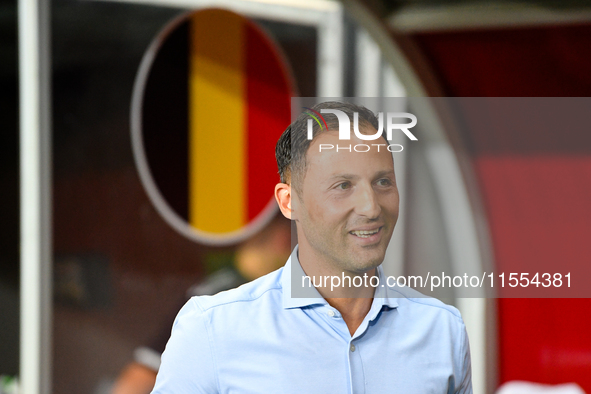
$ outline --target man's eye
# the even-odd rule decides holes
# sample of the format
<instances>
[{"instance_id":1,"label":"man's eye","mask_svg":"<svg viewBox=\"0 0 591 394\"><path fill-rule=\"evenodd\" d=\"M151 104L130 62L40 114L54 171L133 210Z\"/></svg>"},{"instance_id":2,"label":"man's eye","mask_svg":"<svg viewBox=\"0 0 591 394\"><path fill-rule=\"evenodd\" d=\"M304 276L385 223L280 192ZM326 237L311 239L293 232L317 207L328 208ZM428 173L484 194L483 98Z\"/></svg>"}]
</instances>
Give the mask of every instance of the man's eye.
<instances>
[{"instance_id":1,"label":"man's eye","mask_svg":"<svg viewBox=\"0 0 591 394\"><path fill-rule=\"evenodd\" d=\"M384 178L377 181L378 185L383 186L389 186L393 183L389 180L391 179Z\"/></svg>"},{"instance_id":2,"label":"man's eye","mask_svg":"<svg viewBox=\"0 0 591 394\"><path fill-rule=\"evenodd\" d=\"M337 189L345 190L349 188L350 188L351 184L348 182L344 182L337 185Z\"/></svg>"}]
</instances>

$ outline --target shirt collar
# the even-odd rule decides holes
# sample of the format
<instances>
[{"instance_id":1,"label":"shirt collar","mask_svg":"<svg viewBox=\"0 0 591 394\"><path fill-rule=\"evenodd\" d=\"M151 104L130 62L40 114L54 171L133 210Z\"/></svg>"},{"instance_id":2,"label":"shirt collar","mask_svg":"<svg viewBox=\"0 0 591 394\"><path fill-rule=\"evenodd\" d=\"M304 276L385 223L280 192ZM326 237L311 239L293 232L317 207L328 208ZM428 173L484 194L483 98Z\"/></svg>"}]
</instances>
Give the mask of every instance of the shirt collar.
<instances>
[{"instance_id":1,"label":"shirt collar","mask_svg":"<svg viewBox=\"0 0 591 394\"><path fill-rule=\"evenodd\" d=\"M398 296L394 295L398 293L393 292L387 284L386 275L384 274L382 265L378 265L377 269L379 280L379 284L374 294L374 302L378 301L377 302L381 304L381 306L387 306L391 308L397 308L398 304L397 300Z\"/></svg>"},{"instance_id":2,"label":"shirt collar","mask_svg":"<svg viewBox=\"0 0 591 394\"><path fill-rule=\"evenodd\" d=\"M283 269L281 281L282 281L283 295L283 306L285 309L315 305L324 305L329 303L322 297L315 287L311 287L302 289L304 293L305 297L292 297L292 273L294 278L301 278L305 276L305 274L299 262L298 255L298 246L297 244Z\"/></svg>"},{"instance_id":3,"label":"shirt collar","mask_svg":"<svg viewBox=\"0 0 591 394\"><path fill-rule=\"evenodd\" d=\"M282 271L281 283L283 291L283 305L284 309L303 307L314 305L328 305L327 301L322 297L316 288L312 287L306 287L302 290L304 297L292 297L291 285L292 281L292 274L296 278L301 278L306 275L302 268L298 258L298 246L297 244ZM383 306L387 306L395 309L398 305L394 292L387 287L386 277L380 264L377 269L379 280L379 284L376 288L372 305L372 310L378 306L380 311Z\"/></svg>"}]
</instances>

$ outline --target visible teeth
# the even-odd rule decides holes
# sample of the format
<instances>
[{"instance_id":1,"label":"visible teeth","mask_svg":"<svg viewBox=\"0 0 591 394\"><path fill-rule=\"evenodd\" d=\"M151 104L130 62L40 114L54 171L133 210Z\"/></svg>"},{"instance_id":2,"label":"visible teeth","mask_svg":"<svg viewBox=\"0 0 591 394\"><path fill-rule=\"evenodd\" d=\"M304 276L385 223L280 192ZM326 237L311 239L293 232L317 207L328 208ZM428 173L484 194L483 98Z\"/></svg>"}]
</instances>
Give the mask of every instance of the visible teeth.
<instances>
[{"instance_id":1,"label":"visible teeth","mask_svg":"<svg viewBox=\"0 0 591 394\"><path fill-rule=\"evenodd\" d=\"M371 231L351 231L351 234L364 238L366 238L372 235L377 233L379 230L379 228Z\"/></svg>"}]
</instances>

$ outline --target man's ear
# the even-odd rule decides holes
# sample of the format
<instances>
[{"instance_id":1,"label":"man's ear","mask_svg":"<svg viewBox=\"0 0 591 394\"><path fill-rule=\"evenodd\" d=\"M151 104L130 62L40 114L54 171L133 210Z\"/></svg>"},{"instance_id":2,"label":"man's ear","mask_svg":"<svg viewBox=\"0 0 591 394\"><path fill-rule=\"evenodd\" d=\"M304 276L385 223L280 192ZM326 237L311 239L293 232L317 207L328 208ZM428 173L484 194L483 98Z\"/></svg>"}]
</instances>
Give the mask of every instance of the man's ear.
<instances>
[{"instance_id":1,"label":"man's ear","mask_svg":"<svg viewBox=\"0 0 591 394\"><path fill-rule=\"evenodd\" d=\"M274 194L280 210L284 216L288 219L292 220L292 198L291 185L283 183L278 183L275 187L275 192Z\"/></svg>"}]
</instances>

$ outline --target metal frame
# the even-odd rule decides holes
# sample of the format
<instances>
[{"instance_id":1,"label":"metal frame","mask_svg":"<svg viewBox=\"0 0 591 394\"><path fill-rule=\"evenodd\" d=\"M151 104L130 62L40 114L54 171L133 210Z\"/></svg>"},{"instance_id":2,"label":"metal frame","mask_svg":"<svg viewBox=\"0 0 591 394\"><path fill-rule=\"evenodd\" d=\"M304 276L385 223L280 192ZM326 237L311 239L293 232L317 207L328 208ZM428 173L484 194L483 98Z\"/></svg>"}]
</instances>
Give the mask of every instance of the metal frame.
<instances>
[{"instance_id":1,"label":"metal frame","mask_svg":"<svg viewBox=\"0 0 591 394\"><path fill-rule=\"evenodd\" d=\"M572 7L564 9L557 7L544 7L543 3L539 5L528 3L508 3L492 2L451 4L434 6L417 4L404 6L386 19L389 27L397 31L409 34L423 32L450 31L523 27L548 26L583 23L591 21L591 10L588 6L578 8Z\"/></svg>"},{"instance_id":2,"label":"metal frame","mask_svg":"<svg viewBox=\"0 0 591 394\"><path fill-rule=\"evenodd\" d=\"M47 394L51 392L51 326L52 302L51 180L50 75L51 71L50 54L50 12L48 0L18 0L19 63L20 117L20 260L20 273L21 277L20 294L20 374L21 392L28 394Z\"/></svg>"},{"instance_id":3,"label":"metal frame","mask_svg":"<svg viewBox=\"0 0 591 394\"><path fill-rule=\"evenodd\" d=\"M385 267L386 274L399 276L405 274L404 269L406 234L407 227L406 222L407 215L403 214L399 216L397 224L398 231L395 230L392 237L386 253L386 258L391 262L390 267ZM385 98L392 97L406 97L406 91L400 81L394 69L391 65L384 62L380 55L379 64L379 75L381 75L382 85L382 89L381 96ZM407 184L408 166L408 149L401 152L393 153L394 157L396 180L398 187L404 190L400 193L399 202L401 208L401 212L405 212L405 207L407 203L407 194L404 189ZM392 139L392 143L402 145L407 144L408 140L401 133L395 133ZM387 108L388 110L404 112L407 108ZM373 45L377 46L374 41Z\"/></svg>"}]
</instances>

